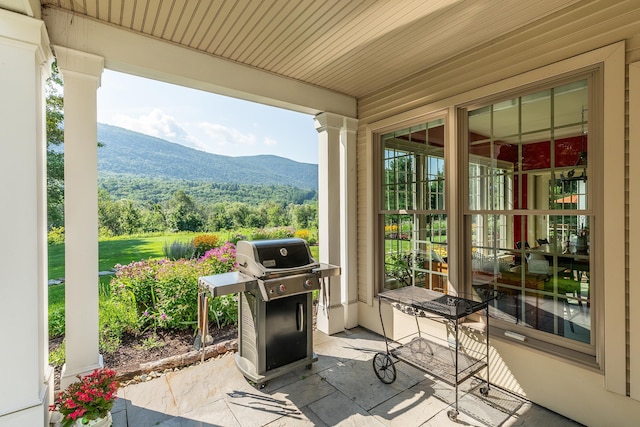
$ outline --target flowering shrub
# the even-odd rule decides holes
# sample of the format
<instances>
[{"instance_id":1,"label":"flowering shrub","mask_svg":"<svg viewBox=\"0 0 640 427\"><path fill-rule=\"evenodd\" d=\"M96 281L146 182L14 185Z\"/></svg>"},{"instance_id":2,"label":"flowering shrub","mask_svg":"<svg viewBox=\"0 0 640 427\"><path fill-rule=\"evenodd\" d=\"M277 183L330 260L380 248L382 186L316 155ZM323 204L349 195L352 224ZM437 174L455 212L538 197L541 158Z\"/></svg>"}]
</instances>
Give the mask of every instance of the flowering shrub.
<instances>
[{"instance_id":1,"label":"flowering shrub","mask_svg":"<svg viewBox=\"0 0 640 427\"><path fill-rule=\"evenodd\" d=\"M208 275L224 273L237 269L236 256L236 250L235 245L227 241L223 246L209 250L198 260L203 266L204 270L208 272Z\"/></svg>"},{"instance_id":2,"label":"flowering shrub","mask_svg":"<svg viewBox=\"0 0 640 427\"><path fill-rule=\"evenodd\" d=\"M76 420L81 420L85 424L89 421L106 417L111 409L116 398L116 392L120 384L115 379L116 373L114 370L106 369L97 369L92 373L83 377L78 376L80 381L70 384L66 389L59 393L55 402L50 408L52 410L58 410L63 416L62 427L72 426Z\"/></svg>"},{"instance_id":3,"label":"flowering shrub","mask_svg":"<svg viewBox=\"0 0 640 427\"><path fill-rule=\"evenodd\" d=\"M65 232L64 227L53 227L48 233L47 237L48 243L49 244L64 243L65 239Z\"/></svg>"},{"instance_id":4,"label":"flowering shrub","mask_svg":"<svg viewBox=\"0 0 640 427\"><path fill-rule=\"evenodd\" d=\"M246 235L238 233L237 233L227 239L229 242L235 244L233 245L237 244L238 241L243 240L247 240L248 237Z\"/></svg>"},{"instance_id":5,"label":"flowering shrub","mask_svg":"<svg viewBox=\"0 0 640 427\"><path fill-rule=\"evenodd\" d=\"M294 237L300 238L306 240L309 244L310 245L315 245L317 242L317 238L316 234L307 229L299 229L301 230L296 230L294 234Z\"/></svg>"},{"instance_id":6,"label":"flowering shrub","mask_svg":"<svg viewBox=\"0 0 640 427\"><path fill-rule=\"evenodd\" d=\"M255 231L252 236L252 240L276 239L289 238L294 236L295 230L291 227L275 227L271 228L261 229Z\"/></svg>"},{"instance_id":7,"label":"flowering shrub","mask_svg":"<svg viewBox=\"0 0 640 427\"><path fill-rule=\"evenodd\" d=\"M156 282L157 271L162 264L170 261L164 259L160 260L144 260L133 262L127 265L123 266L119 264L115 265L116 273L110 284L113 293L113 297L128 300L133 299L137 308L140 313L144 312L149 308L155 306L155 296L154 289Z\"/></svg>"},{"instance_id":8,"label":"flowering shrub","mask_svg":"<svg viewBox=\"0 0 640 427\"><path fill-rule=\"evenodd\" d=\"M195 248L196 253L196 257L199 257L206 253L207 251L217 247L219 244L219 240L217 236L212 234L204 234L196 236L193 240L193 245Z\"/></svg>"},{"instance_id":9,"label":"flowering shrub","mask_svg":"<svg viewBox=\"0 0 640 427\"><path fill-rule=\"evenodd\" d=\"M223 246L209 250L201 258L172 261L164 259L135 262L125 266L116 266L117 272L111 283L114 298L124 301L132 299L135 303L141 327L152 326L173 329L185 329L196 324L197 313L198 277L228 272L237 268L235 244L227 242ZM230 304L231 297L210 298L210 313L220 326L237 322L237 304Z\"/></svg>"},{"instance_id":10,"label":"flowering shrub","mask_svg":"<svg viewBox=\"0 0 640 427\"><path fill-rule=\"evenodd\" d=\"M310 231L306 229L299 229L301 230L296 230L294 234L294 237L300 238L306 240L308 240L310 236Z\"/></svg>"},{"instance_id":11,"label":"flowering shrub","mask_svg":"<svg viewBox=\"0 0 640 427\"><path fill-rule=\"evenodd\" d=\"M175 241L171 243L165 242L163 248L163 252L166 258L173 260L184 259L189 259L193 258L196 254L196 249L192 240L186 242L182 241Z\"/></svg>"}]
</instances>

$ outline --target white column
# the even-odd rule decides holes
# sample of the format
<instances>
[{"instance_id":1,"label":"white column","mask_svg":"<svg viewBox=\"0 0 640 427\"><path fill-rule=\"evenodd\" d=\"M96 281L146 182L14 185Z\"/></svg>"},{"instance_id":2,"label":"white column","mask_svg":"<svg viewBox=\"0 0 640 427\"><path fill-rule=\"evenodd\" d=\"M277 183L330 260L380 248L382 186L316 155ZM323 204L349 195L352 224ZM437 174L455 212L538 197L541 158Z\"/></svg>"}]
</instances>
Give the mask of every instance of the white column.
<instances>
[{"instance_id":1,"label":"white column","mask_svg":"<svg viewBox=\"0 0 640 427\"><path fill-rule=\"evenodd\" d=\"M98 228L97 175L97 93L103 69L103 58L93 55L61 47L54 46L60 72L64 82L65 221L65 321L66 361L61 373L61 388L77 380L76 375L84 375L103 365L98 345Z\"/></svg>"},{"instance_id":2,"label":"white column","mask_svg":"<svg viewBox=\"0 0 640 427\"><path fill-rule=\"evenodd\" d=\"M356 153L356 142L357 120L344 117L340 137L340 200L341 204L340 215L340 221L341 229L339 238L341 246L340 252L342 302L344 309L344 321L346 329L355 328L358 324L358 315L357 306L358 295L357 272L357 231L356 227L357 191L356 180L357 176Z\"/></svg>"},{"instance_id":3,"label":"white column","mask_svg":"<svg viewBox=\"0 0 640 427\"><path fill-rule=\"evenodd\" d=\"M53 371L48 365L46 195L46 145L44 119L45 103L44 88L52 57L47 34L43 22L23 15L0 9L0 111L0 198L2 205L0 212L0 309L1 340L0 363L0 426L43 426L48 424L47 406L51 403L53 388Z\"/></svg>"},{"instance_id":4,"label":"white column","mask_svg":"<svg viewBox=\"0 0 640 427\"><path fill-rule=\"evenodd\" d=\"M343 206L341 202L341 169L340 156L341 146L340 139L343 122L343 116L330 113L322 113L315 117L316 129L318 133L319 160L318 221L319 232L320 262L341 266L343 269L341 251L341 234L343 230L341 226L341 210ZM344 330L345 322L341 277L331 277L326 281L320 294L317 318L317 326L319 330L327 334L333 334Z\"/></svg>"}]
</instances>

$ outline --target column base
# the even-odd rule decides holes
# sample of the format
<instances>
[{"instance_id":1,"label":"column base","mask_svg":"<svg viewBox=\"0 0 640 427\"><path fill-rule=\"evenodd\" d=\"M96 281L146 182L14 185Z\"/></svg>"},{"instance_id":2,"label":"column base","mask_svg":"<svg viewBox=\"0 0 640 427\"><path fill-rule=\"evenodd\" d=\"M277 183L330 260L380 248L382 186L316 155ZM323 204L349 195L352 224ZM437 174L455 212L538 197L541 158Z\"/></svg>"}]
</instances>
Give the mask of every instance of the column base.
<instances>
[{"instance_id":1,"label":"column base","mask_svg":"<svg viewBox=\"0 0 640 427\"><path fill-rule=\"evenodd\" d=\"M44 382L41 386L40 395L40 400L33 402L29 402L22 408L14 408L6 413L0 414L0 427L27 426L43 426L48 425L50 416L49 405L53 403L54 375L54 369L50 366L45 372Z\"/></svg>"},{"instance_id":2,"label":"column base","mask_svg":"<svg viewBox=\"0 0 640 427\"><path fill-rule=\"evenodd\" d=\"M328 335L332 335L344 331L344 307L340 304L326 308L322 306L318 307L317 314L317 329L322 332Z\"/></svg>"},{"instance_id":3,"label":"column base","mask_svg":"<svg viewBox=\"0 0 640 427\"><path fill-rule=\"evenodd\" d=\"M358 305L357 300L353 302L347 303L344 304L344 322L345 322L344 326L346 329L350 329L354 328L358 326Z\"/></svg>"},{"instance_id":4,"label":"column base","mask_svg":"<svg viewBox=\"0 0 640 427\"><path fill-rule=\"evenodd\" d=\"M70 384L78 381L77 375L80 375L81 377L92 373L96 369L102 369L104 366L103 357L100 353L98 356L98 361L97 365L85 367L78 371L68 372L68 367L66 363L63 366L61 370L60 385L60 389L63 390Z\"/></svg>"}]
</instances>

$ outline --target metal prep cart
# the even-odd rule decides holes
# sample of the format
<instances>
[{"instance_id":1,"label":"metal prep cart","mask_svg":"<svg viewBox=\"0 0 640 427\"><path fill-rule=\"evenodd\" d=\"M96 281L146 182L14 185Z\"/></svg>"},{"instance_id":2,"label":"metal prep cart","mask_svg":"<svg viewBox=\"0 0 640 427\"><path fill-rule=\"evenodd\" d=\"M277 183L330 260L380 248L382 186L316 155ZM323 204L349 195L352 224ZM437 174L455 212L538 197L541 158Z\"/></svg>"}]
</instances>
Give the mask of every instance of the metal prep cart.
<instances>
[{"instance_id":1,"label":"metal prep cart","mask_svg":"<svg viewBox=\"0 0 640 427\"><path fill-rule=\"evenodd\" d=\"M434 375L455 386L455 409L448 411L448 416L454 421L458 415L458 385L486 367L486 385L480 388L482 395L487 396L489 392L489 302L499 297L499 293L490 289L480 294L483 300L477 301L458 296L449 295L419 287L410 286L382 292L378 294L379 312L387 353L377 353L373 360L373 368L378 378L384 383L389 384L396 380L395 362L403 361L423 371ZM389 302L393 308L416 317L417 333L407 336L417 335L410 342L391 348L385 330L381 307L383 302ZM461 352L459 342L459 319L485 309L486 317L486 352L466 350ZM422 337L417 317L440 318L454 324L455 338L454 342L447 340L447 346Z\"/></svg>"}]
</instances>

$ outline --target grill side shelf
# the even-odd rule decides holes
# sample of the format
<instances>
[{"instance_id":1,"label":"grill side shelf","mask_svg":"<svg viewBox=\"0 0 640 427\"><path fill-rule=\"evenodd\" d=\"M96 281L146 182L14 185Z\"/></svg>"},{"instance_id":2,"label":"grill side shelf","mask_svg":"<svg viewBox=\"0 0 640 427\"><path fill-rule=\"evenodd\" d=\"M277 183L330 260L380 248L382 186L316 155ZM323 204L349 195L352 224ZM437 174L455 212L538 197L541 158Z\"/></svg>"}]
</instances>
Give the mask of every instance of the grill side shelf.
<instances>
[{"instance_id":1,"label":"grill side shelf","mask_svg":"<svg viewBox=\"0 0 640 427\"><path fill-rule=\"evenodd\" d=\"M341 273L341 268L338 266L324 263L320 263L318 267L313 269L313 272L317 274L322 278L326 277L339 276Z\"/></svg>"},{"instance_id":2,"label":"grill side shelf","mask_svg":"<svg viewBox=\"0 0 640 427\"><path fill-rule=\"evenodd\" d=\"M213 297L234 294L241 292L256 290L258 287L258 281L254 277L235 271L236 272L231 272L209 276L200 277L198 282L200 286L209 290Z\"/></svg>"}]
</instances>

